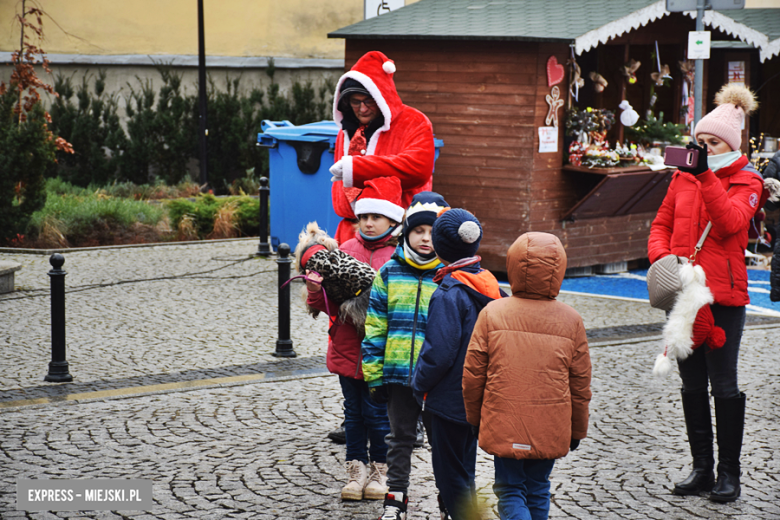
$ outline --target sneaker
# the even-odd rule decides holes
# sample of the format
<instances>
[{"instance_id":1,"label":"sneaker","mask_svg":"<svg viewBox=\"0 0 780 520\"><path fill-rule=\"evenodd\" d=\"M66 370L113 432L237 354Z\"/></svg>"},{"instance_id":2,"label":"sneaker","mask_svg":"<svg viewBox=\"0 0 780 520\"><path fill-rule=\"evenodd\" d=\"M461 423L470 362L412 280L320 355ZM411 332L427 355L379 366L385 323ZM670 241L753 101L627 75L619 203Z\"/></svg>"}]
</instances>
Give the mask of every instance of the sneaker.
<instances>
[{"instance_id":1,"label":"sneaker","mask_svg":"<svg viewBox=\"0 0 780 520\"><path fill-rule=\"evenodd\" d=\"M348 476L348 484L342 488L341 496L342 500L362 500L363 496L363 490L366 484L367 476L367 471L366 466L363 462L356 460L346 461L345 466Z\"/></svg>"},{"instance_id":2,"label":"sneaker","mask_svg":"<svg viewBox=\"0 0 780 520\"><path fill-rule=\"evenodd\" d=\"M450 517L448 512L444 504L440 495L437 495L438 506L440 511L440 516L441 520L450 520Z\"/></svg>"},{"instance_id":3,"label":"sneaker","mask_svg":"<svg viewBox=\"0 0 780 520\"><path fill-rule=\"evenodd\" d=\"M343 425L338 428L328 433L327 437L332 441L337 444L346 444L346 438L345 429Z\"/></svg>"},{"instance_id":4,"label":"sneaker","mask_svg":"<svg viewBox=\"0 0 780 520\"><path fill-rule=\"evenodd\" d=\"M386 493L384 503L384 511L379 520L406 520L407 516L407 511L408 497L405 493L396 491Z\"/></svg>"},{"instance_id":5,"label":"sneaker","mask_svg":"<svg viewBox=\"0 0 780 520\"><path fill-rule=\"evenodd\" d=\"M363 491L363 498L369 500L380 500L384 498L387 492L386 479L387 467L386 463L379 463L371 462L369 466L367 483Z\"/></svg>"}]
</instances>

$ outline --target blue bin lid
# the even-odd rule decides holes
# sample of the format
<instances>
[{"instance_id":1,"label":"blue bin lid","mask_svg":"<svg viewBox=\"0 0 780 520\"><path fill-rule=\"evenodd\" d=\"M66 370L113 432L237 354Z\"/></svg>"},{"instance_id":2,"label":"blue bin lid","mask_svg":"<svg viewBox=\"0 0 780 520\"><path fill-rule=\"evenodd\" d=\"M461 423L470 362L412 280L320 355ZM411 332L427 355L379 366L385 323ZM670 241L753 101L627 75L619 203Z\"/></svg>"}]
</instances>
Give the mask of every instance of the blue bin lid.
<instances>
[{"instance_id":1,"label":"blue bin lid","mask_svg":"<svg viewBox=\"0 0 780 520\"><path fill-rule=\"evenodd\" d=\"M263 120L261 126L262 132L258 134L258 142L265 141L271 138L282 141L322 142L326 141L335 142L339 129L334 121L324 121L296 126L288 121L277 121Z\"/></svg>"},{"instance_id":2,"label":"blue bin lid","mask_svg":"<svg viewBox=\"0 0 780 520\"><path fill-rule=\"evenodd\" d=\"M335 143L336 138L340 129L334 121L323 121L297 126L286 120L282 121L277 121L263 120L261 124L261 128L264 132L258 133L257 141L260 145L275 147L276 140L285 141L320 142L329 141L331 145ZM436 149L442 148L444 144L442 140L434 138L434 145Z\"/></svg>"}]
</instances>

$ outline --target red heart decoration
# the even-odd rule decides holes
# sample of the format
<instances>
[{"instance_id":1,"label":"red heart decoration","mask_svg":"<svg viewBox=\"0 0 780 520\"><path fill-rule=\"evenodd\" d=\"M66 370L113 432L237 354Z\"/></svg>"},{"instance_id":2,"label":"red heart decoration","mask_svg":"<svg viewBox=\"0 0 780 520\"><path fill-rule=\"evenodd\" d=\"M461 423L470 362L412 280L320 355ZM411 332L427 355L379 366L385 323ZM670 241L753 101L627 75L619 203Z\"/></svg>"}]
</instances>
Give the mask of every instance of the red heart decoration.
<instances>
[{"instance_id":1,"label":"red heart decoration","mask_svg":"<svg viewBox=\"0 0 780 520\"><path fill-rule=\"evenodd\" d=\"M563 65L558 64L557 60L555 56L549 56L547 63L547 72L548 86L551 87L563 81L565 74L565 70Z\"/></svg>"}]
</instances>

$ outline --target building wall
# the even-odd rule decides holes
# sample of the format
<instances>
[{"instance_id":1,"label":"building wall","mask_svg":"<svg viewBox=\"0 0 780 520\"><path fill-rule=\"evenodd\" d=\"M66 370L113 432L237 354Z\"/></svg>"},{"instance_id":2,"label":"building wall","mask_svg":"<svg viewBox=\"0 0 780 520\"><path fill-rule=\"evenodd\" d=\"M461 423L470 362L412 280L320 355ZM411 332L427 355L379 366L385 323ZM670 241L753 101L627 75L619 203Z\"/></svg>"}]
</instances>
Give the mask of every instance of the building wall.
<instances>
[{"instance_id":1,"label":"building wall","mask_svg":"<svg viewBox=\"0 0 780 520\"><path fill-rule=\"evenodd\" d=\"M349 39L346 45L345 67L351 67L366 51L379 50L395 61L397 68L394 78L401 98L405 103L422 111L431 119L436 137L444 141L433 178L433 187L453 206L463 207L473 212L484 225L484 237L479 252L486 268L504 272L506 251L519 235L528 231L544 231L558 235L567 249L570 267L588 266L646 257L646 243L653 214L563 222L560 217L594 186L588 175L561 171L562 152L538 154L538 127L543 126L548 107L544 97L551 91L546 82L546 61L555 54L559 63L566 63L569 46L526 42L359 40ZM559 144L563 149L564 108L559 110Z\"/></svg>"},{"instance_id":2,"label":"building wall","mask_svg":"<svg viewBox=\"0 0 780 520\"><path fill-rule=\"evenodd\" d=\"M44 18L45 50L51 54L119 55L198 55L197 2L193 0L135 0L128 2L108 2L104 0L71 0L67 2L43 0L39 2L49 17ZM360 0L235 0L224 2L204 1L205 40L208 54L215 56L266 56L298 58L325 58L340 59L343 55L343 40L327 39L327 33L362 20L364 2ZM11 51L18 48L19 36L18 24L10 23L14 15L21 12L21 2L0 2L0 19L7 22L0 25L0 51Z\"/></svg>"}]
</instances>

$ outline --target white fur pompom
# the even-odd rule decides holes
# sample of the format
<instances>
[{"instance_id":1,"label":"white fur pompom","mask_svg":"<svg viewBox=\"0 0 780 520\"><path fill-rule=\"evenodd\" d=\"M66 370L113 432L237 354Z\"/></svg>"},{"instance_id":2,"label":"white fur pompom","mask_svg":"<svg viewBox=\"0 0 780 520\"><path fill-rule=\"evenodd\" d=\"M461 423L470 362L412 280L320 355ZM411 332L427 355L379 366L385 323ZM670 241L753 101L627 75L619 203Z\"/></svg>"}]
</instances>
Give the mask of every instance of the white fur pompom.
<instances>
[{"instance_id":1,"label":"white fur pompom","mask_svg":"<svg viewBox=\"0 0 780 520\"><path fill-rule=\"evenodd\" d=\"M661 352L656 359L655 364L653 370L653 375L657 377L662 378L666 377L672 370L672 365L667 355Z\"/></svg>"},{"instance_id":2,"label":"white fur pompom","mask_svg":"<svg viewBox=\"0 0 780 520\"><path fill-rule=\"evenodd\" d=\"M396 67L392 61L385 61L382 67L384 71L388 74L392 74L396 72Z\"/></svg>"},{"instance_id":3,"label":"white fur pompom","mask_svg":"<svg viewBox=\"0 0 780 520\"><path fill-rule=\"evenodd\" d=\"M462 240L466 243L471 244L475 242L479 239L480 235L480 228L478 224L472 221L464 221L460 226L458 230L458 234Z\"/></svg>"}]
</instances>

